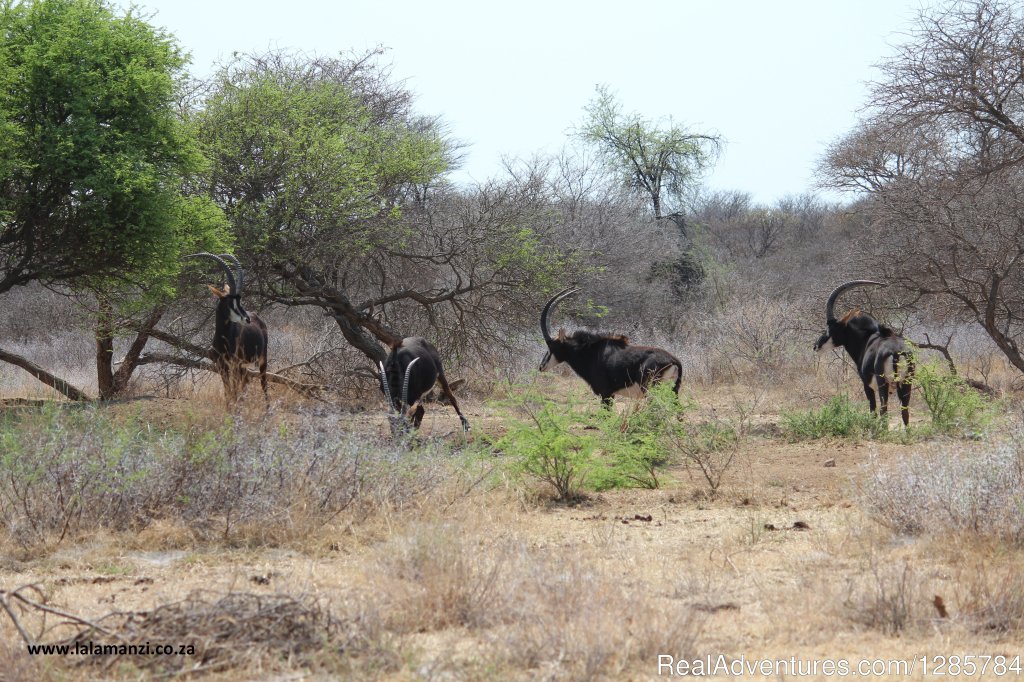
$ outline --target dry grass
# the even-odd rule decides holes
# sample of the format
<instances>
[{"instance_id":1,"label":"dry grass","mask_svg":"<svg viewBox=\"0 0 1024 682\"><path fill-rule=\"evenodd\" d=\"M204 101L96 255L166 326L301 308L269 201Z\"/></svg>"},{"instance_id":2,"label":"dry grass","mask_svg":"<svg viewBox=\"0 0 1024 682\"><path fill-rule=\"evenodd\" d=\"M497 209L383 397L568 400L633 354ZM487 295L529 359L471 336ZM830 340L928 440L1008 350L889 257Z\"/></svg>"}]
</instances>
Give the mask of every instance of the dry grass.
<instances>
[{"instance_id":1,"label":"dry grass","mask_svg":"<svg viewBox=\"0 0 1024 682\"><path fill-rule=\"evenodd\" d=\"M381 610L387 613L386 628L397 633L421 633L456 628L466 631L476 641L476 654L495 670L535 670L553 679L592 679L599 674L616 674L650 660L661 650L693 655L703 615L684 603L667 609L651 600L647 583L636 584L613 575L603 563L583 560L569 552L544 552L532 549L521 538L509 537L491 541L472 534L466 526L430 525L414 527L412 534L397 537L380 548L379 571L374 572L372 594L385 595Z\"/></svg>"},{"instance_id":2,"label":"dry grass","mask_svg":"<svg viewBox=\"0 0 1024 682\"><path fill-rule=\"evenodd\" d=\"M65 518L52 495L32 495L30 507L7 505L8 530L24 528L26 514L48 519L31 543L13 531L3 540L0 589L35 583L61 608L93 620L113 612L175 614L196 593L195 613L242 612L254 603L321 608L320 646L293 652L240 630L227 632L223 651L253 649L252 661L217 654L208 675L215 679L316 674L354 679L654 679L659 654L824 658L906 658L918 652L1004 653L1024 646L1024 585L1018 577L1024 549L983 525L971 533L940 526L909 538L875 522L862 495L864 482L883 469L896 477L911 452L938 461L936 443L784 442L773 429L781 412L807 396L850 387L813 374L793 388L766 381L695 390L694 423L730 423L740 435L734 460L713 499L699 471L681 465L667 472L664 489L601 492L579 507L552 504L506 480L500 458L466 456L456 421L446 408L433 410L413 448L393 447L382 414L352 413L290 400L266 412L260 404L225 412L215 389L206 401L146 401L104 407L84 420L61 422L60 439L43 422L26 420L20 432L34 457L89 463L71 452L107 457L114 451L139 467L100 469L88 487L75 478L82 501L62 542L55 542ZM67 661L26 657L8 622L0 628L9 674L24 679L65 679L76 674ZM475 436L502 433L505 415L500 408L467 399ZM150 675L144 661L124 661L102 672L110 678L133 679ZM557 394L587 394L576 379L546 375L537 381ZM140 423L169 436L122 436ZM169 496L169 482L181 479L189 495ZM193 460L172 456L189 442ZM270 618L252 627L274 633ZM948 614L943 618L933 602L938 595Z\"/></svg>"}]
</instances>

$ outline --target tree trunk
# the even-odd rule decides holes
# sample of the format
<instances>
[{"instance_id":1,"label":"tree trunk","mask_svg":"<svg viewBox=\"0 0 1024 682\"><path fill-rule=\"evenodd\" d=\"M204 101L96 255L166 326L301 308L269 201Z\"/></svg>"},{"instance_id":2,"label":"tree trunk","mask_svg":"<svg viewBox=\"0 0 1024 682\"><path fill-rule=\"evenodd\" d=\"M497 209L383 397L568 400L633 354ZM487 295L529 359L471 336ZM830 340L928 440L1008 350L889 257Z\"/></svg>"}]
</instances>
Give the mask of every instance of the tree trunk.
<instances>
[{"instance_id":1,"label":"tree trunk","mask_svg":"<svg viewBox=\"0 0 1024 682\"><path fill-rule=\"evenodd\" d=\"M101 301L96 326L96 345L97 381L100 400L110 400L118 398L125 390L138 364L139 359L155 326L163 316L165 309L161 306L154 308L137 333L125 357L115 372L113 352L115 333L112 308L109 303Z\"/></svg>"},{"instance_id":2,"label":"tree trunk","mask_svg":"<svg viewBox=\"0 0 1024 682\"><path fill-rule=\"evenodd\" d=\"M388 352L378 341L388 344L399 343L403 337L396 331L384 325L365 312L357 310L344 292L336 288L325 285L323 277L311 268L303 267L293 272L280 266L277 271L292 282L299 292L318 301L319 305L329 310L328 314L334 318L346 340L375 363L385 361Z\"/></svg>"},{"instance_id":3,"label":"tree trunk","mask_svg":"<svg viewBox=\"0 0 1024 682\"><path fill-rule=\"evenodd\" d=\"M109 400L115 397L113 362L114 329L112 308L107 301L100 300L95 330L97 381L98 392L100 400Z\"/></svg>"},{"instance_id":4,"label":"tree trunk","mask_svg":"<svg viewBox=\"0 0 1024 682\"><path fill-rule=\"evenodd\" d=\"M989 287L985 310L984 319L980 320L983 327L1014 367L1024 373L1024 360L1014 339L1006 335L999 328L996 317L997 306L1001 299L1001 287L1004 281L1003 277L993 275Z\"/></svg>"}]
</instances>

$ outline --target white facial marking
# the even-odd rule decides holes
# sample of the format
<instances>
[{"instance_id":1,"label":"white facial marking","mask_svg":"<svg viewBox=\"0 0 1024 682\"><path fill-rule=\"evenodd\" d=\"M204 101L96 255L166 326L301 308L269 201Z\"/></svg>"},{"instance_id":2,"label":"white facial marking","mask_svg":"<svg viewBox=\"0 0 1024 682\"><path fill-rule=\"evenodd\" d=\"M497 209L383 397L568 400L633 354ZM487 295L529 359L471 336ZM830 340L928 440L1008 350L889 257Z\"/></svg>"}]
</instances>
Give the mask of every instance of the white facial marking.
<instances>
[{"instance_id":1,"label":"white facial marking","mask_svg":"<svg viewBox=\"0 0 1024 682\"><path fill-rule=\"evenodd\" d=\"M834 343L833 337L829 337L826 342L819 347L816 352L821 353L830 350L835 349L841 347Z\"/></svg>"},{"instance_id":2,"label":"white facial marking","mask_svg":"<svg viewBox=\"0 0 1024 682\"><path fill-rule=\"evenodd\" d=\"M548 352L543 359L539 371L543 372L548 371L562 363L552 353Z\"/></svg>"}]
</instances>

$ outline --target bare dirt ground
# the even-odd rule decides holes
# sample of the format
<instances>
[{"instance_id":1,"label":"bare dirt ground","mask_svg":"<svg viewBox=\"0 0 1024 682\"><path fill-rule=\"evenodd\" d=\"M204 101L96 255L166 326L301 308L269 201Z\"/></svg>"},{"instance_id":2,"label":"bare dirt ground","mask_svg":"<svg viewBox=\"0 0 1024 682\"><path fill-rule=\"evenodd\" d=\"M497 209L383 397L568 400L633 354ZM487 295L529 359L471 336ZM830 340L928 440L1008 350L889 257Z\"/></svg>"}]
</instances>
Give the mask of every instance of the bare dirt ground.
<instances>
[{"instance_id":1,"label":"bare dirt ground","mask_svg":"<svg viewBox=\"0 0 1024 682\"><path fill-rule=\"evenodd\" d=\"M680 464L669 471L662 489L601 492L574 506L551 503L544 495L501 482L480 485L464 495L364 521L326 525L316 537L275 546L234 546L198 541L185 528L161 523L132 536L98 531L39 557L5 554L0 565L0 590L34 583L61 609L91 619L116 611L147 611L195 591L310 595L347 614L353 603L371 603L400 663L359 667L353 675L370 679L656 679L670 676L669 659L724 656L727 661L766 659L810 666L845 660L854 670L866 660L873 678L935 680L921 660L941 669L940 656L1024 655L1024 635L1018 629L981 631L959 616L978 596L1021 565L1022 549L974 537L906 537L893 534L864 515L857 503L857 485L871 456L885 460L928 446L839 441L788 443L777 435L778 402L768 401L752 415L718 494L712 498L698 469ZM539 646L563 649L532 657L490 653L522 644L514 617L491 621L477 615L450 624L428 616L450 608L430 594L452 592L421 577L410 579L395 557L412 543L434 546L456 543L439 561L501 561L510 546L529 559L514 571L533 571L536 582L568 579L579 584L546 592L548 598L618 590L628 598L607 608L595 601L565 605L568 615ZM170 426L198 410L224 410L210 401L147 399L110 406L109 410L141 415L157 429ZM85 668L57 673L42 659L25 660L13 629L5 621L0 660L29 679L41 671L59 678L135 675L131 670ZM644 636L655 647L641 655L604 657L595 669L565 658L587 655L619 637L627 643ZM285 663L266 668L258 664L212 676L294 679L332 675ZM472 437L502 431L502 414L481 401L467 400L464 409L475 428ZM685 614L688 619L686 636L660 644L645 633L665 628L640 621L655 614ZM451 408L432 404L421 436L461 439ZM352 413L349 429L376 435L386 432L381 412ZM696 395L701 415L724 414L733 403L725 391ZM807 667L768 674L767 679L836 679L819 666L806 676ZM1008 679L991 670L960 679ZM762 678L731 669L717 678ZM497 599L485 609L513 611L514 607ZM642 595L646 609L629 606Z\"/></svg>"}]
</instances>

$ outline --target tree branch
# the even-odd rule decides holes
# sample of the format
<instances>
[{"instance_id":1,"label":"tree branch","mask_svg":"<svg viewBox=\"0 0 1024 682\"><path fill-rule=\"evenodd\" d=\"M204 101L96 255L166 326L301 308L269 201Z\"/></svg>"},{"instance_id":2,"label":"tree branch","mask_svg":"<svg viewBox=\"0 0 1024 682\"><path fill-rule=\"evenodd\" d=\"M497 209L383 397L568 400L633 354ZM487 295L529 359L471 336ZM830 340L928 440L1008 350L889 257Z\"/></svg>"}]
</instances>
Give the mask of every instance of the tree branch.
<instances>
[{"instance_id":1,"label":"tree branch","mask_svg":"<svg viewBox=\"0 0 1024 682\"><path fill-rule=\"evenodd\" d=\"M20 367L48 386L59 392L69 399L75 401L87 401L91 399L86 394L66 381L55 376L22 356L0 349L0 360Z\"/></svg>"},{"instance_id":2,"label":"tree branch","mask_svg":"<svg viewBox=\"0 0 1024 682\"><path fill-rule=\"evenodd\" d=\"M219 374L219 370L213 363L164 353L149 353L140 357L137 362L138 366L161 363L191 369L199 369ZM282 385L307 397L318 398L315 394L326 389L324 385L302 383L274 373L266 372L268 382ZM250 379L259 378L259 372L250 368L245 368Z\"/></svg>"}]
</instances>

